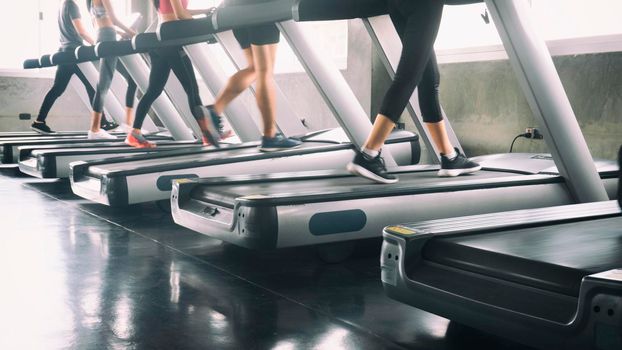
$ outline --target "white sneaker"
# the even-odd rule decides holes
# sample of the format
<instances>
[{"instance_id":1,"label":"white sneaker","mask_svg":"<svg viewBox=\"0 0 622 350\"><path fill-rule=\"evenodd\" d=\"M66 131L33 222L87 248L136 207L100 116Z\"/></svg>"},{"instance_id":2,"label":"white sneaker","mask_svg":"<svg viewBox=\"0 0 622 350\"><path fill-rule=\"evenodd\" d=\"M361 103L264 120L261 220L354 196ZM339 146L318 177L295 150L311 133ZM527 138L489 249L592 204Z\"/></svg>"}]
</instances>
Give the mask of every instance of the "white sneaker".
<instances>
[{"instance_id":1,"label":"white sneaker","mask_svg":"<svg viewBox=\"0 0 622 350\"><path fill-rule=\"evenodd\" d=\"M117 128L113 130L116 132L122 132L126 134L131 132L133 128L129 125L124 123Z\"/></svg>"},{"instance_id":2,"label":"white sneaker","mask_svg":"<svg viewBox=\"0 0 622 350\"><path fill-rule=\"evenodd\" d=\"M97 132L93 132L89 130L88 133L87 137L89 140L100 139L108 139L112 140L118 138L112 135L111 135L106 131L102 129L101 129Z\"/></svg>"}]
</instances>

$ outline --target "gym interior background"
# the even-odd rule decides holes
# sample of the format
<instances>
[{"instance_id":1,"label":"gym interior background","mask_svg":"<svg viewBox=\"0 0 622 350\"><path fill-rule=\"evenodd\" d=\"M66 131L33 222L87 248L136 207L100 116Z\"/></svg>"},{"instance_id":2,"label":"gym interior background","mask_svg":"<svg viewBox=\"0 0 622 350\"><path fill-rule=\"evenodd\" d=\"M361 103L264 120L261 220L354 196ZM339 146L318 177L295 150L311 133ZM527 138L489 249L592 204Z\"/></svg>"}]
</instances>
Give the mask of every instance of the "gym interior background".
<instances>
[{"instance_id":1,"label":"gym interior background","mask_svg":"<svg viewBox=\"0 0 622 350\"><path fill-rule=\"evenodd\" d=\"M270 252L255 252L228 245L173 224L171 218L153 203L118 209L101 206L73 196L66 181L39 181L0 175L0 201L16 215L0 214L0 227L19 228L17 234L0 236L0 265L9 267L0 291L0 309L12 319L0 316L0 349L124 349L129 348L314 349L429 349L526 349L519 345L389 300L380 288L378 256L363 255L341 264L324 264L307 248ZM506 152L515 136L524 132L526 127L538 127L483 4L447 8L436 47L441 71L441 104L468 156ZM555 64L593 157L614 160L622 140L622 3L618 0L529 0L535 24L548 43ZM0 131L28 131L32 120L19 120L19 113L29 113L34 117L52 82L55 68L22 71L22 60L57 51L56 13L60 0L30 0L12 2L10 11L0 12L0 40L5 46L0 54ZM302 24L304 28L338 66L369 116L375 115L390 80L360 20ZM276 80L310 131L338 126L315 87L282 39ZM71 86L54 106L48 119L56 130L87 130L90 113ZM148 0L112 0L125 17L135 12L145 13L141 26L144 30L156 15ZM549 152L541 140L518 139L514 152ZM222 54L216 58L229 73L233 69ZM409 117L402 116L406 130L416 131ZM191 5L215 4L219 1L190 0ZM62 306L47 301L66 300ZM208 89L199 81L204 96ZM86 18L83 1L78 1Z\"/></svg>"},{"instance_id":2,"label":"gym interior background","mask_svg":"<svg viewBox=\"0 0 622 350\"><path fill-rule=\"evenodd\" d=\"M473 156L507 151L513 138L527 127L538 127L518 85L493 24L485 21L485 5L477 4L445 9L444 19L436 46L441 70L441 103L467 154ZM599 0L597 4L580 0L532 0L535 24L548 42L554 61L591 152L594 158L614 159L622 130L621 115L622 101L622 23L616 15L622 12L622 3L615 0ZM28 130L30 122L17 119L18 113L30 113L36 116L38 105L51 85L55 67L34 72L20 70L22 59L56 51L56 1L32 0L17 3L12 13L0 14L0 31L4 33L20 32L20 36L9 41L13 46L6 49L0 59L0 123L3 131ZM360 20L340 23L305 23L306 30L319 38L318 45L332 44L328 49L369 115L375 115L390 79L373 49L368 35ZM313 86L284 44L280 48L280 59L277 63L277 82L287 92L291 102L311 130L335 127L336 123ZM88 110L84 108L73 91L68 91L55 105L49 116L57 130L86 129L88 124ZM143 29L154 15L152 6L144 0L115 0L126 10L124 16L136 12L150 13L145 17ZM514 151L546 152L545 142L517 140ZM409 118L402 118L407 129L414 130ZM565 16L573 21L560 20ZM39 40L22 40L27 37ZM211 2L194 0L198 3Z\"/></svg>"}]
</instances>

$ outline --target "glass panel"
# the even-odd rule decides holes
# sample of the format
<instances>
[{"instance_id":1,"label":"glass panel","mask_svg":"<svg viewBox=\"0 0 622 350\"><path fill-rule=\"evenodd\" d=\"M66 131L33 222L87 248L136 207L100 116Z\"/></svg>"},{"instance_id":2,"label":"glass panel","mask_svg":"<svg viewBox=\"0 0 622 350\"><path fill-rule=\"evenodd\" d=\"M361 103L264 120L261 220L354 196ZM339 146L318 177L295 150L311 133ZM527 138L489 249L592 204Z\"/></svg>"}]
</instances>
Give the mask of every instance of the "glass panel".
<instances>
[{"instance_id":1,"label":"glass panel","mask_svg":"<svg viewBox=\"0 0 622 350\"><path fill-rule=\"evenodd\" d=\"M13 1L10 6L6 3L4 10L0 12L0 33L2 33L2 53L0 56L0 68L21 68L23 60L30 58L34 58L39 57L39 44L40 40L39 33L39 1L30 1Z\"/></svg>"}]
</instances>

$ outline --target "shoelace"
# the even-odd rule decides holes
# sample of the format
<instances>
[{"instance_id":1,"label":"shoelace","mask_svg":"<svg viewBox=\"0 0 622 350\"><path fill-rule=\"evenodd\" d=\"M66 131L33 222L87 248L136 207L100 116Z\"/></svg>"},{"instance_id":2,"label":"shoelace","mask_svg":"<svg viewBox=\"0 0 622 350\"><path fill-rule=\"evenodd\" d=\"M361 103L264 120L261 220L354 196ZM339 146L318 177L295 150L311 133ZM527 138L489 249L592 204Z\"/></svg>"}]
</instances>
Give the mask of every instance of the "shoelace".
<instances>
[{"instance_id":1,"label":"shoelace","mask_svg":"<svg viewBox=\"0 0 622 350\"><path fill-rule=\"evenodd\" d=\"M145 135L143 135L139 133L132 132L132 136L137 139L140 143L146 143L148 142L144 136Z\"/></svg>"},{"instance_id":2,"label":"shoelace","mask_svg":"<svg viewBox=\"0 0 622 350\"><path fill-rule=\"evenodd\" d=\"M382 158L380 152L374 159L374 160L379 162L381 166L382 170L387 171L386 164L384 158Z\"/></svg>"}]
</instances>

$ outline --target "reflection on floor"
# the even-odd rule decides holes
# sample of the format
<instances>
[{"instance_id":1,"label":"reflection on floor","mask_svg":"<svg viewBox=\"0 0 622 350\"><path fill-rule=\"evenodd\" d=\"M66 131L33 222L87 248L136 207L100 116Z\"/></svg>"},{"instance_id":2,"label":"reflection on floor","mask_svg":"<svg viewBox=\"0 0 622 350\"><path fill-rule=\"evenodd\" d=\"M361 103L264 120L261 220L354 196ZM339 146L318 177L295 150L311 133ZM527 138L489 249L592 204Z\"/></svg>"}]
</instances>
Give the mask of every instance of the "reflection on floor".
<instances>
[{"instance_id":1,"label":"reflection on floor","mask_svg":"<svg viewBox=\"0 0 622 350\"><path fill-rule=\"evenodd\" d=\"M152 204L120 209L113 209L87 202L73 195L67 182L9 176L0 174L0 263L3 270L0 291L0 349L53 349L64 348L87 349L281 349L524 349L518 346L388 299L384 296L379 278L378 241L368 242L357 256L341 264L325 264L318 259L313 248L291 249L268 252L249 251L219 242L175 225L163 205Z\"/></svg>"}]
</instances>

